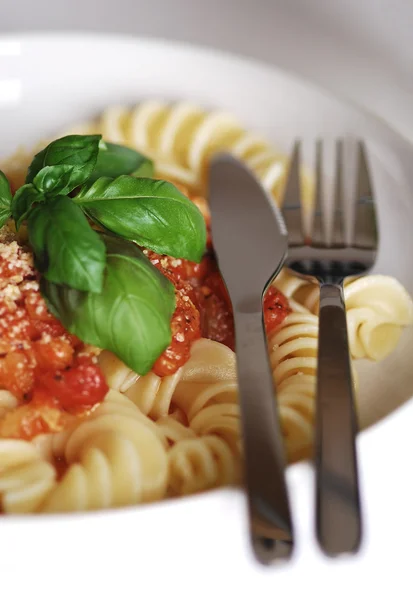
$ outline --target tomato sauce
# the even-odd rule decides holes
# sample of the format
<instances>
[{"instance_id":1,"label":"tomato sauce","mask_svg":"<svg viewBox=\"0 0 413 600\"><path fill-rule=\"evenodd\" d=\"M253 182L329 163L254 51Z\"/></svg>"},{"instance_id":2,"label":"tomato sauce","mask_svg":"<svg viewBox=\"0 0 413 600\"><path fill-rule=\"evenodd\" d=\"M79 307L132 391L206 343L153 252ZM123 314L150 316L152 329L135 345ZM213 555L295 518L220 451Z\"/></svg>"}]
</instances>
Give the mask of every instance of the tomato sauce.
<instances>
[{"instance_id":1,"label":"tomato sauce","mask_svg":"<svg viewBox=\"0 0 413 600\"><path fill-rule=\"evenodd\" d=\"M60 430L71 416L82 414L101 401L107 392L108 388L93 351L77 338L66 331L62 325L48 310L39 290L38 273L34 270L32 255L15 242L0 245L0 389L7 389L16 397L20 405L18 409L7 415L0 423L0 436L30 438L37 434Z\"/></svg>"},{"instance_id":2,"label":"tomato sauce","mask_svg":"<svg viewBox=\"0 0 413 600\"><path fill-rule=\"evenodd\" d=\"M189 359L191 343L201 336L222 343L235 351L235 340L234 323L231 302L224 282L212 253L208 253L199 265L189 261L159 255L152 251L143 250L154 266L173 282L177 290L177 308L173 316L171 325L173 337L171 345L167 349L158 359L153 369L157 375L162 376L172 374ZM272 285L267 291L264 297L264 319L267 335L271 334L291 311L286 297ZM187 302L182 303L182 292ZM179 332L177 338L174 331Z\"/></svg>"},{"instance_id":3,"label":"tomato sauce","mask_svg":"<svg viewBox=\"0 0 413 600\"><path fill-rule=\"evenodd\" d=\"M14 242L0 245L0 389L7 389L18 399L18 407L0 419L0 437L16 437L30 439L39 434L62 430L74 419L88 414L93 407L102 401L109 388L97 363L98 349L88 347L74 335L70 334L48 310L39 290L39 276L34 267L31 253ZM192 343L202 336L235 348L234 323L231 302L216 262L211 243L210 218L206 201L200 197L191 198L204 215L207 228L207 252L200 264L161 255L143 248L151 263L172 282L175 288L176 306L171 321L172 341L155 363L152 371L161 377L175 373L189 359ZM271 333L291 311L286 298L275 288L271 286L264 297L264 318L267 334Z\"/></svg>"},{"instance_id":4,"label":"tomato sauce","mask_svg":"<svg viewBox=\"0 0 413 600\"><path fill-rule=\"evenodd\" d=\"M187 189L182 185L174 184L186 195L191 199L201 212L204 218L207 230L207 252L200 264L194 263L187 260L158 255L152 251L144 250L151 262L179 288L185 286L185 295L190 298L192 305L186 305L186 317L193 320L193 326L182 332L186 338L181 342L186 348L184 354L174 341L157 362L154 369L159 376L173 373L189 359L190 344L200 335L206 338L222 343L235 351L235 342L234 323L231 302L224 282L219 270L212 245L210 212L206 201L203 197L189 194ZM263 305L264 321L267 335L271 334L282 322L291 311L287 298L272 285L266 292ZM163 369L164 355L168 354L168 370ZM196 330L198 319L200 330L199 334ZM172 320L172 330L174 327L175 314ZM199 312L199 318L195 315Z\"/></svg>"}]
</instances>

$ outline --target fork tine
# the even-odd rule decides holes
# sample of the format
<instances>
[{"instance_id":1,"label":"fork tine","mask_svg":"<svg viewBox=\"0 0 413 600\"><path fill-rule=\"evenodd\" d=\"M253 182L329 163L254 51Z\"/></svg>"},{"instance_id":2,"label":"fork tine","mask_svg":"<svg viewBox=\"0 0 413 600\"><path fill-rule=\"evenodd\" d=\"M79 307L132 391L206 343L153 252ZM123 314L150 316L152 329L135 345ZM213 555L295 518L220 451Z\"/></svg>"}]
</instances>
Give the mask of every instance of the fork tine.
<instances>
[{"instance_id":1,"label":"fork tine","mask_svg":"<svg viewBox=\"0 0 413 600\"><path fill-rule=\"evenodd\" d=\"M311 243L321 245L324 241L324 213L322 205L323 185L322 157L323 151L323 143L321 139L317 139L315 145L315 172L316 178L314 196L314 203L312 212L311 227Z\"/></svg>"},{"instance_id":2,"label":"fork tine","mask_svg":"<svg viewBox=\"0 0 413 600\"><path fill-rule=\"evenodd\" d=\"M341 194L343 214L344 236L344 243L348 246L352 245L354 238L356 212L358 168L358 153L359 145L358 141L350 137L348 137L342 140L342 160L340 161L341 169Z\"/></svg>"},{"instance_id":3,"label":"fork tine","mask_svg":"<svg viewBox=\"0 0 413 600\"><path fill-rule=\"evenodd\" d=\"M343 148L342 140L338 139L335 143L335 155L336 159L335 168L335 186L334 193L335 207L332 219L332 240L334 240L334 245L341 246L344 242L344 218L345 208L343 203L342 186L343 185L342 178Z\"/></svg>"},{"instance_id":4,"label":"fork tine","mask_svg":"<svg viewBox=\"0 0 413 600\"><path fill-rule=\"evenodd\" d=\"M342 235L340 206L338 195L338 181L340 173L339 166L339 157L337 144L333 139L316 140L316 181L315 198L312 227L311 236L311 242L317 245L321 245L329 247L342 243Z\"/></svg>"},{"instance_id":5,"label":"fork tine","mask_svg":"<svg viewBox=\"0 0 413 600\"><path fill-rule=\"evenodd\" d=\"M307 139L302 141L300 150L301 150L300 179L302 188L301 199L301 208L302 214L301 218L302 222L303 234L306 243L310 245L313 231L315 208L317 197L316 191L318 182L317 171L317 146L312 139ZM310 169L316 175L313 187L309 193L304 194L305 177L304 173L306 169Z\"/></svg>"},{"instance_id":6,"label":"fork tine","mask_svg":"<svg viewBox=\"0 0 413 600\"><path fill-rule=\"evenodd\" d=\"M294 144L285 185L283 197L282 212L288 232L290 246L301 245L304 243L304 239L302 221L301 198L300 163L300 143L297 139Z\"/></svg>"},{"instance_id":7,"label":"fork tine","mask_svg":"<svg viewBox=\"0 0 413 600\"><path fill-rule=\"evenodd\" d=\"M337 182L340 176L339 159L338 149L336 140L332 139L324 139L322 150L321 190L322 188L321 203L323 216L324 238L324 244L328 247L340 244L342 240L340 207Z\"/></svg>"},{"instance_id":8,"label":"fork tine","mask_svg":"<svg viewBox=\"0 0 413 600\"><path fill-rule=\"evenodd\" d=\"M365 248L374 249L378 246L378 235L373 192L365 145L364 143L360 142L359 147L358 177L357 184L357 197L355 211L355 222L354 241L355 245Z\"/></svg>"}]
</instances>

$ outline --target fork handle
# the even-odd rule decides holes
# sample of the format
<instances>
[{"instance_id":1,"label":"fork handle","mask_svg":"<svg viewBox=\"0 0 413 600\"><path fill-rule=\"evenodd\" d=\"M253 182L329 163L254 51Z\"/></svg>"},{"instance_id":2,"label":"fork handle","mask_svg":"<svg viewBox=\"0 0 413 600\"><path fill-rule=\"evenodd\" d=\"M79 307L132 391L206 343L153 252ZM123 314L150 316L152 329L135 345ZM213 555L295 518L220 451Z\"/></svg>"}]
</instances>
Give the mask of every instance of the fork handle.
<instances>
[{"instance_id":1,"label":"fork handle","mask_svg":"<svg viewBox=\"0 0 413 600\"><path fill-rule=\"evenodd\" d=\"M276 403L274 383L272 378L264 329L261 306L259 302L257 311L238 311L234 308L236 343L236 353L241 414L241 424L243 432L244 450L245 480L248 498L252 547L256 556L261 563L269 564L280 559L289 559L293 548L293 534L289 503L285 478L285 464L283 443Z\"/></svg>"},{"instance_id":2,"label":"fork handle","mask_svg":"<svg viewBox=\"0 0 413 600\"><path fill-rule=\"evenodd\" d=\"M361 538L361 512L356 449L357 418L354 401L354 392L349 350L345 305L342 285L322 284L320 291L318 365L315 442L316 490L316 519L317 537L321 548L327 554L333 556L343 553L355 553L359 549Z\"/></svg>"}]
</instances>

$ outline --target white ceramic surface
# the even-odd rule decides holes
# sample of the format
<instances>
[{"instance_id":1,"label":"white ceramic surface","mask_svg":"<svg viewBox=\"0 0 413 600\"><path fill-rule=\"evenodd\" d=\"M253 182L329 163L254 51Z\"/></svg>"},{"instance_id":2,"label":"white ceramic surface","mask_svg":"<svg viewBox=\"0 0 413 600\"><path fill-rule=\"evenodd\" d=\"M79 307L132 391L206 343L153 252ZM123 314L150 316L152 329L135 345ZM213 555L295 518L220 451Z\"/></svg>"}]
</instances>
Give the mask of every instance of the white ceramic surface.
<instances>
[{"instance_id":1,"label":"white ceramic surface","mask_svg":"<svg viewBox=\"0 0 413 600\"><path fill-rule=\"evenodd\" d=\"M0 37L0 157L12 151L20 143L27 144L101 110L108 104L137 102L143 98L191 99L207 106L229 109L251 128L263 133L282 149L288 150L294 135L311 138L317 135L356 134L366 136L372 159L382 237L377 272L395 275L413 293L413 244L408 223L413 223L410 176L413 153L411 147L389 128L365 114L356 112L316 89L269 68L216 53L164 43L81 36ZM253 563L246 543L243 495L235 491L219 491L189 499L104 514L50 518L7 519L3 524L0 545L0 569L13 579L19 572L22 554L30 559L32 569L53 565L53 574L70 573L72 561L77 574L88 571L92 563L99 574L94 586L123 598L136 597L143 586L156 586L156 593L169 595L182 587L181 597L205 597L224 589L216 582L219 575L225 575L227 591L250 590L257 594L272 585L274 593L306 590L309 583L326 586L330 576L341 578L348 568L354 573L362 563L366 571L386 562L390 543L397 548L410 526L406 492L408 483L397 473L403 473L403 460L413 448L407 437L411 403L360 436L363 484L366 494L366 542L361 557L331 564L327 577L324 573L325 560L314 548L311 531L311 471L307 465L297 465L288 472L297 512L299 544L294 563L280 570L264 571ZM361 382L363 424L372 423L413 393L413 372L410 355L413 347L413 332L406 331L398 351L380 365L363 364ZM345 579L333 594L336 599L352 589ZM390 513L394 496L399 506L396 514ZM377 582L386 574L376 573ZM64 592L74 583L71 579ZM396 568L403 564L403 555Z\"/></svg>"},{"instance_id":2,"label":"white ceramic surface","mask_svg":"<svg viewBox=\"0 0 413 600\"><path fill-rule=\"evenodd\" d=\"M413 100L412 71L413 50L411 42L411 32L413 21L413 4L407 0L262 0L153 0L99 0L46 0L3 0L0 4L0 32L41 31L79 31L112 32L141 36L152 36L204 45L253 57L292 72L364 107L391 123L403 134L413 140L413 114L411 108Z\"/></svg>"}]
</instances>

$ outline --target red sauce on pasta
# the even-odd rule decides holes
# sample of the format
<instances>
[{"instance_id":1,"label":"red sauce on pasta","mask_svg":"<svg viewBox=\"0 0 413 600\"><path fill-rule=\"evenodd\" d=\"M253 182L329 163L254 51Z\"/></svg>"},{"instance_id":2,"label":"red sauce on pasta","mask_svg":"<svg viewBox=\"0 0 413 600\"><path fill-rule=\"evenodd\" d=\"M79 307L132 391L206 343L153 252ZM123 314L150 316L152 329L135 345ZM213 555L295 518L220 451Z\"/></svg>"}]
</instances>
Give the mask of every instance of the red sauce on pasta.
<instances>
[{"instance_id":1,"label":"red sauce on pasta","mask_svg":"<svg viewBox=\"0 0 413 600\"><path fill-rule=\"evenodd\" d=\"M186 294L195 306L187 306L186 316L197 322L196 311L199 312L200 335L207 338L224 344L234 350L235 344L234 324L231 302L225 285L212 250L211 231L211 219L209 209L205 199L199 196L189 194L185 187L174 182L199 208L204 217L207 229L207 253L200 264L194 263L187 260L158 255L153 251L144 250L152 263L174 283L175 287L186 285ZM173 373L189 359L190 344L199 336L195 325L183 332L185 336L185 341L180 342L186 346L185 352L174 342L157 361L154 370L160 376ZM291 311L286 297L272 285L266 292L263 305L264 319L267 335L271 334L282 322ZM165 359L168 354L167 368L163 369Z\"/></svg>"},{"instance_id":2,"label":"red sauce on pasta","mask_svg":"<svg viewBox=\"0 0 413 600\"><path fill-rule=\"evenodd\" d=\"M18 410L8 414L0 423L0 436L30 438L39 433L60 430L72 414L81 414L102 400L108 390L103 374L97 364L93 351L87 349L84 343L66 331L59 321L49 312L39 290L38 276L33 266L32 255L13 241L10 245L1 244L0 253L0 388L10 391L17 399L21 405Z\"/></svg>"},{"instance_id":3,"label":"red sauce on pasta","mask_svg":"<svg viewBox=\"0 0 413 600\"><path fill-rule=\"evenodd\" d=\"M156 363L153 370L157 375L162 376L172 374L189 359L191 343L201 336L222 343L234 350L235 344L234 323L231 302L225 285L214 258L211 254L206 255L200 265L186 260L173 258L159 255L151 251L145 250L145 254L158 269L172 281L178 290L185 290L186 303L184 309L179 305L180 294L177 290L177 309L172 319L173 342ZM264 320L268 336L284 319L291 311L286 297L274 287L270 287L264 297ZM186 323L186 327L177 327L177 320L181 319L183 315ZM174 331L179 331L180 342L176 338Z\"/></svg>"},{"instance_id":4,"label":"red sauce on pasta","mask_svg":"<svg viewBox=\"0 0 413 600\"><path fill-rule=\"evenodd\" d=\"M103 399L108 390L104 376L97 363L96 349L89 348L75 336L66 331L62 325L49 311L40 293L38 275L34 268L31 254L13 241L10 245L0 244L0 390L6 389L18 399L18 407L0 419L0 437L16 437L30 439L39 434L62 430L75 418L86 414ZM143 250L153 264L175 285L176 306L171 322L172 342L155 363L152 371L159 376L173 375L188 360L193 342L202 336L235 348L233 315L230 299L212 251L208 208L203 197L192 197L204 216L208 232L207 253L200 264L160 255L148 250ZM287 299L273 287L268 290L264 300L264 316L267 334L279 325L290 311Z\"/></svg>"}]
</instances>

